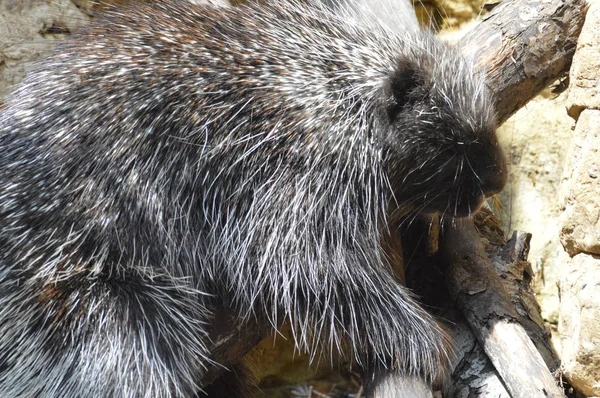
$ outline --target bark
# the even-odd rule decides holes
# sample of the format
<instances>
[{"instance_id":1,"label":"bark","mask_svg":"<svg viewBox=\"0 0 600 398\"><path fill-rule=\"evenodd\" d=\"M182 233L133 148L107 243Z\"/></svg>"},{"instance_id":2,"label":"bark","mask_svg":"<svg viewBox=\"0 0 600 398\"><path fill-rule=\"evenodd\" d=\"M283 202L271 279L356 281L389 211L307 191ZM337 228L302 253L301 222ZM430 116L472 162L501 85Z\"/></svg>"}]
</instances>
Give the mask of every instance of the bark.
<instances>
[{"instance_id":1,"label":"bark","mask_svg":"<svg viewBox=\"0 0 600 398\"><path fill-rule=\"evenodd\" d=\"M445 274L450 295L458 309L462 312L472 331L512 397L564 397L563 391L558 386L538 350L521 324L521 318L509 296L502 280L496 271L484 248L481 237L470 219L447 228L440 242L440 251L441 261L448 265ZM523 260L515 259L510 253L514 254L515 241L509 245L505 245L495 260L500 268L509 269ZM533 328L530 332L534 335L539 332L539 328Z\"/></svg>"},{"instance_id":2,"label":"bark","mask_svg":"<svg viewBox=\"0 0 600 398\"><path fill-rule=\"evenodd\" d=\"M584 0L505 0L493 9L475 29L457 43L464 55L476 57L476 64L486 69L488 84L495 97L498 124L502 123L546 87L560 77L565 76L569 69L576 47L577 40L582 28L587 7Z\"/></svg>"}]
</instances>

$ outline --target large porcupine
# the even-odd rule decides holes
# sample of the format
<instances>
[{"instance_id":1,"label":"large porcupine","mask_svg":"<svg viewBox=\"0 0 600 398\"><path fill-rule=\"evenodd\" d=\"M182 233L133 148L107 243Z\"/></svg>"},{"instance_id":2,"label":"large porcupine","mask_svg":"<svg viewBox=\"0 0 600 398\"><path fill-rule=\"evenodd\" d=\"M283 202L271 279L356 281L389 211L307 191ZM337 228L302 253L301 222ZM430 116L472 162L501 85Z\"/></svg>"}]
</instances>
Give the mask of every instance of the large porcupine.
<instances>
[{"instance_id":1,"label":"large porcupine","mask_svg":"<svg viewBox=\"0 0 600 398\"><path fill-rule=\"evenodd\" d=\"M195 395L209 359L207 330L216 303L227 303L243 317L262 311L274 324L289 319L298 348L314 353L321 342L336 350L344 342L365 366L375 362L432 380L447 361L446 342L440 327L393 278L381 245L392 212L440 212L447 216L465 216L476 210L486 195L499 191L505 180L505 165L494 134L494 117L481 75L475 73L472 65L427 32L408 31L402 34L335 15L319 7L298 4L252 5L225 9L170 1L110 13L62 45L12 93L0 115L0 397L186 397Z\"/></svg>"}]
</instances>

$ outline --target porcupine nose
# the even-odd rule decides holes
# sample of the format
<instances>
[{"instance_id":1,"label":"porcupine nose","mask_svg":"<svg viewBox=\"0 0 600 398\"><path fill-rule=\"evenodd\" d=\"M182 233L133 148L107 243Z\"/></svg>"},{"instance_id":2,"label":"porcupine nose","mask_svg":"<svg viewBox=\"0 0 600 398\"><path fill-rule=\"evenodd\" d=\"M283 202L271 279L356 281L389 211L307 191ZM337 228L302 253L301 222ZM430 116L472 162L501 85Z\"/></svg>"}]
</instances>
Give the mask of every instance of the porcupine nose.
<instances>
[{"instance_id":1,"label":"porcupine nose","mask_svg":"<svg viewBox=\"0 0 600 398\"><path fill-rule=\"evenodd\" d=\"M486 199L502 191L507 181L507 168L504 156L502 152L499 150L491 156L494 160L481 170L478 170L477 175L470 181L466 181L462 187L462 193L456 197L454 209L452 209L455 217L467 217L476 212L482 206Z\"/></svg>"},{"instance_id":2,"label":"porcupine nose","mask_svg":"<svg viewBox=\"0 0 600 398\"><path fill-rule=\"evenodd\" d=\"M503 189L507 181L508 173L505 157L502 151L499 150L495 155L495 162L489 165L482 179L481 189L486 198L494 195L500 193Z\"/></svg>"}]
</instances>

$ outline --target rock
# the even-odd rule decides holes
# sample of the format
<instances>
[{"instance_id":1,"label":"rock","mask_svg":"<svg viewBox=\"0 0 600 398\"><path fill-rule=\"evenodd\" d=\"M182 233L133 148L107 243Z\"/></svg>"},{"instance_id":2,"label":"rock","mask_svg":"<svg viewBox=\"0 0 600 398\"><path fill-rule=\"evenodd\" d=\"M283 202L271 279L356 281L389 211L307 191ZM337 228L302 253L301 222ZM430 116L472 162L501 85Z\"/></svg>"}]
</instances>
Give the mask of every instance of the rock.
<instances>
[{"instance_id":1,"label":"rock","mask_svg":"<svg viewBox=\"0 0 600 398\"><path fill-rule=\"evenodd\" d=\"M565 249L570 256L583 252L587 253L600 254L600 110L584 110L579 117L575 132L575 136L565 170L565 176L561 189L561 194L563 198L564 210L560 218L561 229L560 238Z\"/></svg>"},{"instance_id":2,"label":"rock","mask_svg":"<svg viewBox=\"0 0 600 398\"><path fill-rule=\"evenodd\" d=\"M499 196L502 209L503 228L507 231L518 230L530 232L532 236L529 258L535 272L534 286L544 319L553 323L558 322L558 295L556 284L559 269L562 264L559 256L563 250L559 237L560 206L557 201L559 188L563 175L563 168L573 133L571 129L573 121L565 111L567 92L558 96L548 89L535 98L499 128L498 137L507 157L509 168L509 181L503 192Z\"/></svg>"},{"instance_id":3,"label":"rock","mask_svg":"<svg viewBox=\"0 0 600 398\"><path fill-rule=\"evenodd\" d=\"M82 25L88 22L89 17L69 0L35 1L10 1L0 1L0 99L10 92L12 86L20 81L27 74L32 63L42 56L48 53L55 44Z\"/></svg>"},{"instance_id":4,"label":"rock","mask_svg":"<svg viewBox=\"0 0 600 398\"><path fill-rule=\"evenodd\" d=\"M568 112L573 118L577 118L583 109L600 109L600 73L597 72L600 70L600 2L594 2L590 7L587 13L585 24L579 38L576 51L570 73L570 91L568 99Z\"/></svg>"},{"instance_id":5,"label":"rock","mask_svg":"<svg viewBox=\"0 0 600 398\"><path fill-rule=\"evenodd\" d=\"M564 375L575 388L588 396L600 396L600 299L600 258L585 254L579 254L570 260L569 266L564 269L560 284L560 311L559 332L562 342L561 353Z\"/></svg>"},{"instance_id":6,"label":"rock","mask_svg":"<svg viewBox=\"0 0 600 398\"><path fill-rule=\"evenodd\" d=\"M437 21L443 28L456 28L464 23L475 19L482 14L482 7L486 1L484 0L438 0L433 2L436 6L433 16L435 18L437 13L442 17ZM428 2L423 2L426 4L431 4ZM416 2L417 4L421 2Z\"/></svg>"},{"instance_id":7,"label":"rock","mask_svg":"<svg viewBox=\"0 0 600 398\"><path fill-rule=\"evenodd\" d=\"M560 300L558 332L561 338L561 356L564 375L577 390L588 396L600 396L600 256L600 181L600 1L595 1L591 4L578 44L571 71L571 84L567 107L570 115L578 119L573 140L565 166L565 171L560 191L560 199L564 209L560 219L560 239L565 251L573 258L565 262L559 287Z\"/></svg>"}]
</instances>

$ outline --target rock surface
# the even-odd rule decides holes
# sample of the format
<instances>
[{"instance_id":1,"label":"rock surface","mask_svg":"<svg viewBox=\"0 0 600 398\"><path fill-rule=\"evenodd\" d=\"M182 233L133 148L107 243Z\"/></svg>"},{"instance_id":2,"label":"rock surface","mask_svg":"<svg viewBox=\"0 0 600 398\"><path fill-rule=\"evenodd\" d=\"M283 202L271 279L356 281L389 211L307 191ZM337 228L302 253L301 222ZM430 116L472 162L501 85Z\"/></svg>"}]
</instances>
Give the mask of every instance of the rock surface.
<instances>
[{"instance_id":1,"label":"rock surface","mask_svg":"<svg viewBox=\"0 0 600 398\"><path fill-rule=\"evenodd\" d=\"M560 237L565 249L573 258L569 260L560 277L560 302L558 331L561 339L561 356L565 376L575 388L590 396L600 396L600 256L600 179L600 110L585 109L580 114L575 132L575 138L565 172L565 178L561 192L564 199L564 211L561 217L561 230Z\"/></svg>"},{"instance_id":2,"label":"rock surface","mask_svg":"<svg viewBox=\"0 0 600 398\"><path fill-rule=\"evenodd\" d=\"M543 319L555 324L558 320L558 293L556 285L559 269L562 264L560 258L563 251L559 238L559 229L560 206L557 199L565 161L573 133L571 129L573 121L565 111L567 92L558 95L547 89L518 112L499 128L498 133L499 140L506 154L509 167L509 181L503 192L499 196L502 207L505 231L518 230L530 232L532 236L529 260L533 266L535 274L534 284L542 310Z\"/></svg>"},{"instance_id":3,"label":"rock surface","mask_svg":"<svg viewBox=\"0 0 600 398\"><path fill-rule=\"evenodd\" d=\"M562 342L561 355L563 363L562 367L565 376L573 386L588 396L600 396L600 300L600 258L585 254L578 254L569 262L568 266L564 269L560 284L560 314L559 331Z\"/></svg>"},{"instance_id":4,"label":"rock surface","mask_svg":"<svg viewBox=\"0 0 600 398\"><path fill-rule=\"evenodd\" d=\"M33 0L29 1L9 0L0 1L0 100L9 93L13 85L22 80L30 69L32 63L48 53L55 44L89 20L88 16L69 0Z\"/></svg>"},{"instance_id":5,"label":"rock surface","mask_svg":"<svg viewBox=\"0 0 600 398\"><path fill-rule=\"evenodd\" d=\"M571 88L568 100L568 113L576 119L583 109L600 109L600 75L598 71L600 67L600 2L591 5L586 17L586 22L581 33L579 38L576 52L571 69L570 84Z\"/></svg>"},{"instance_id":6,"label":"rock surface","mask_svg":"<svg viewBox=\"0 0 600 398\"><path fill-rule=\"evenodd\" d=\"M564 375L576 389L589 396L600 396L600 116L600 2L595 2L589 9L584 27L580 37L571 72L571 88L568 101L569 114L578 118L561 188L561 200L564 210L560 219L560 239L566 251L572 258L565 265L560 280L560 309L558 330L561 338L561 353Z\"/></svg>"},{"instance_id":7,"label":"rock surface","mask_svg":"<svg viewBox=\"0 0 600 398\"><path fill-rule=\"evenodd\" d=\"M486 1L487 0L438 0L436 5L437 7L436 11L441 14L441 24L443 28L456 27L466 22L473 20L474 17L478 17L483 13L482 8Z\"/></svg>"},{"instance_id":8,"label":"rock surface","mask_svg":"<svg viewBox=\"0 0 600 398\"><path fill-rule=\"evenodd\" d=\"M564 211L561 216L561 229L560 238L565 249L570 256L582 253L600 254L600 110L586 110L581 113L576 126L574 143L571 148L568 162L565 171L565 180L561 189L564 203Z\"/></svg>"}]
</instances>

